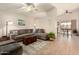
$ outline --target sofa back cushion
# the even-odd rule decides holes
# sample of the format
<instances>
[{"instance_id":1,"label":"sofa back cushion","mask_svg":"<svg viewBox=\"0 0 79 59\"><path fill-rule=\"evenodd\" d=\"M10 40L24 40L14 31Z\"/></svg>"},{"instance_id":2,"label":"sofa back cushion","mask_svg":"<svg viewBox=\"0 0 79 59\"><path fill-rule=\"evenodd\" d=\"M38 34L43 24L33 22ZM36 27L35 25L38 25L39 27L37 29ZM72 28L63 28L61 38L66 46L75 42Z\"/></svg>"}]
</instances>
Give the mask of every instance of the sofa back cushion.
<instances>
[{"instance_id":1,"label":"sofa back cushion","mask_svg":"<svg viewBox=\"0 0 79 59\"><path fill-rule=\"evenodd\" d=\"M16 30L11 30L10 33L12 35L18 35L18 31Z\"/></svg>"},{"instance_id":2,"label":"sofa back cushion","mask_svg":"<svg viewBox=\"0 0 79 59\"><path fill-rule=\"evenodd\" d=\"M26 33L26 30L24 29L20 29L22 30L18 30L18 35L21 35Z\"/></svg>"},{"instance_id":3,"label":"sofa back cushion","mask_svg":"<svg viewBox=\"0 0 79 59\"><path fill-rule=\"evenodd\" d=\"M26 29L26 33L33 33L33 29Z\"/></svg>"},{"instance_id":4,"label":"sofa back cushion","mask_svg":"<svg viewBox=\"0 0 79 59\"><path fill-rule=\"evenodd\" d=\"M29 33L33 33L33 29L21 29L19 30L12 30L11 29L10 34L16 35L20 35Z\"/></svg>"},{"instance_id":5,"label":"sofa back cushion","mask_svg":"<svg viewBox=\"0 0 79 59\"><path fill-rule=\"evenodd\" d=\"M10 33L10 37L13 39L17 38L15 37L17 36L25 34L33 33L33 29L21 29L19 30L11 30Z\"/></svg>"},{"instance_id":6,"label":"sofa back cushion","mask_svg":"<svg viewBox=\"0 0 79 59\"><path fill-rule=\"evenodd\" d=\"M45 30L43 29L36 29L35 33L45 33Z\"/></svg>"}]
</instances>

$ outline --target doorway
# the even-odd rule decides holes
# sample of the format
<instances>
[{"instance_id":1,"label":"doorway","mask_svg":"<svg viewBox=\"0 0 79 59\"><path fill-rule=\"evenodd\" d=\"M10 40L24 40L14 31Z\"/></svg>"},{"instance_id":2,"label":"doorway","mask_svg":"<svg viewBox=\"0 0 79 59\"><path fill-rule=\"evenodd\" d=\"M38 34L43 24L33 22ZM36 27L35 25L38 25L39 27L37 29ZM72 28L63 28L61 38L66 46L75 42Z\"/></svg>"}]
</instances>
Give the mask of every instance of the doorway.
<instances>
[{"instance_id":1,"label":"doorway","mask_svg":"<svg viewBox=\"0 0 79 59\"><path fill-rule=\"evenodd\" d=\"M72 20L70 21L63 21L57 22L57 34L61 34L66 35L68 36L73 34L73 30L74 30L78 29L76 27L76 20Z\"/></svg>"}]
</instances>

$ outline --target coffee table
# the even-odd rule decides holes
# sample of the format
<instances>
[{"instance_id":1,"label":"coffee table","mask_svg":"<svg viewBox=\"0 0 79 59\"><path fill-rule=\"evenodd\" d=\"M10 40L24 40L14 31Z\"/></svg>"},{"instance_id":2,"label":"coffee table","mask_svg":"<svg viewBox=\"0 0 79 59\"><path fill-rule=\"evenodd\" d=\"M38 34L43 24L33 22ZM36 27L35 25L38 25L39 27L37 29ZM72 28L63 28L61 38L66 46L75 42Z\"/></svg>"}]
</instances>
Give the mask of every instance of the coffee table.
<instances>
[{"instance_id":1,"label":"coffee table","mask_svg":"<svg viewBox=\"0 0 79 59\"><path fill-rule=\"evenodd\" d=\"M31 35L23 37L23 44L27 45L37 41L37 36L35 35Z\"/></svg>"}]
</instances>

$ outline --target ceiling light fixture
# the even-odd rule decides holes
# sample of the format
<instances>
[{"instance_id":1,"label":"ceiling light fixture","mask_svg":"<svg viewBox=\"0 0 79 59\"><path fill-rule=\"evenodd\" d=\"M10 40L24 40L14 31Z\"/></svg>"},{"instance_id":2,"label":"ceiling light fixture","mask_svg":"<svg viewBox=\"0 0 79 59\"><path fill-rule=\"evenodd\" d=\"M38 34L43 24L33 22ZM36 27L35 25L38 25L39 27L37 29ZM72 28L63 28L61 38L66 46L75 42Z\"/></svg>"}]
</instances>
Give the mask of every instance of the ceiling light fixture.
<instances>
[{"instance_id":1,"label":"ceiling light fixture","mask_svg":"<svg viewBox=\"0 0 79 59\"><path fill-rule=\"evenodd\" d=\"M31 3L25 3L23 8L22 6L22 8L23 10L27 12L33 11L37 11L37 8L35 4Z\"/></svg>"}]
</instances>

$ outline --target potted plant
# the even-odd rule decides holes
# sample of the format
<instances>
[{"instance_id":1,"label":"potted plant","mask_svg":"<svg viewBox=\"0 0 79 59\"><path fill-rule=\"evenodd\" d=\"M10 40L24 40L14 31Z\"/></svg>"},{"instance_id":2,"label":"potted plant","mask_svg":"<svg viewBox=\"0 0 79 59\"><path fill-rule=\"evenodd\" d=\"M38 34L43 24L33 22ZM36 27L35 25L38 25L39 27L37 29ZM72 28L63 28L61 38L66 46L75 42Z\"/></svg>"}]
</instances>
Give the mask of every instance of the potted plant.
<instances>
[{"instance_id":1,"label":"potted plant","mask_svg":"<svg viewBox=\"0 0 79 59\"><path fill-rule=\"evenodd\" d=\"M49 32L48 35L49 39L51 40L55 40L55 33L53 32Z\"/></svg>"}]
</instances>

